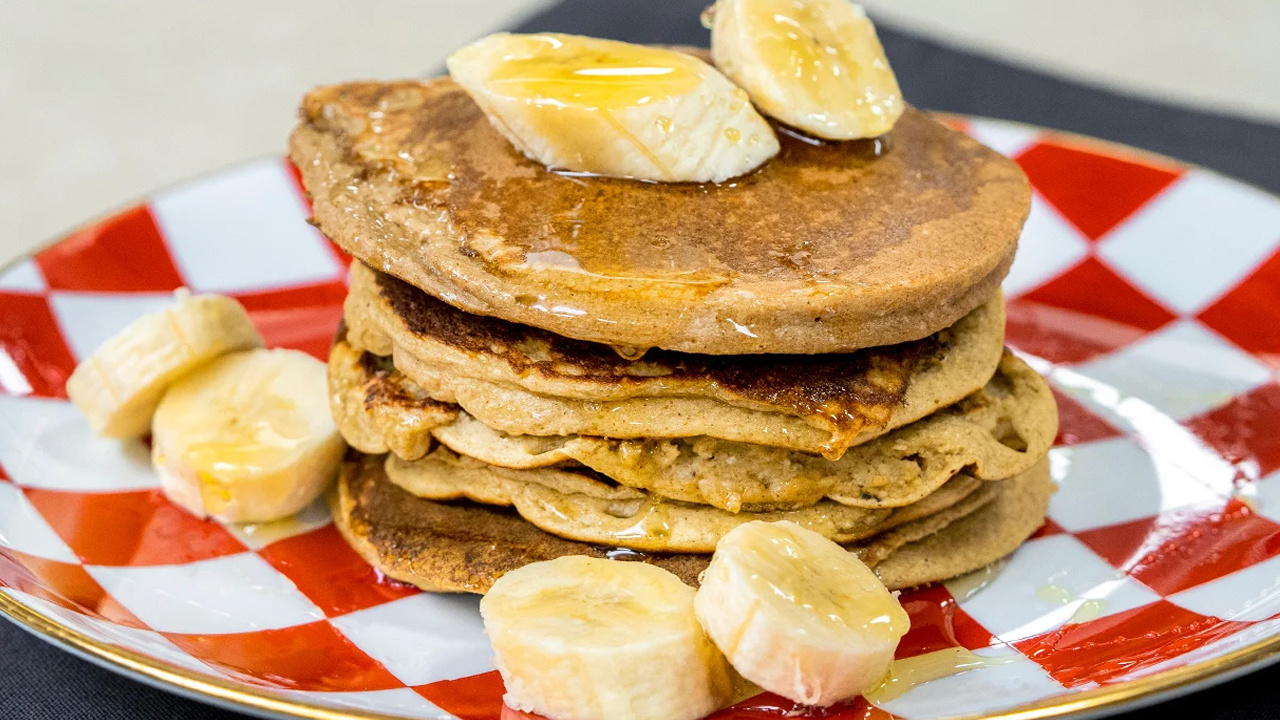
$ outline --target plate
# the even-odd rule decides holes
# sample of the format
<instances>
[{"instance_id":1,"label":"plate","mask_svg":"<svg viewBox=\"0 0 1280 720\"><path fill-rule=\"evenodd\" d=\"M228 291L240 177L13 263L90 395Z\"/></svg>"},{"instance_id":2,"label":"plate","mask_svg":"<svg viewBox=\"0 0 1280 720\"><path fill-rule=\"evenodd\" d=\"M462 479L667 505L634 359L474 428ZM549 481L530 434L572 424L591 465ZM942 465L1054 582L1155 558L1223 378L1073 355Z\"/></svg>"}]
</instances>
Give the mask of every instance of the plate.
<instances>
[{"instance_id":1,"label":"plate","mask_svg":"<svg viewBox=\"0 0 1280 720\"><path fill-rule=\"evenodd\" d=\"M823 717L926 720L962 716L1029 718L1098 716L1204 686L1280 658L1280 477L1280 333L1280 199L1221 176L1123 148L991 120L952 118L953 124L1020 162L1037 190L1019 254L1007 281L1010 344L1050 380L1061 406L1061 431L1050 457L1057 488L1045 526L1011 558L976 574L902 595L913 622L899 657L964 648L979 658L963 672L925 680L877 708L862 702L826 711ZM157 194L0 271L0 611L32 631L82 656L176 691L262 713L313 718L522 718L505 709L474 597L426 594L380 577L347 548L319 503L286 522L239 527L195 520L163 500L143 443L97 440L65 397L63 385L78 359L137 316L163 306L177 287L233 295L244 304L269 343L325 356L345 298L345 257L304 221L309 213L295 173L285 160L270 158L238 166ZM720 720L782 715L793 709L777 697L759 696L720 713Z\"/></svg>"}]
</instances>

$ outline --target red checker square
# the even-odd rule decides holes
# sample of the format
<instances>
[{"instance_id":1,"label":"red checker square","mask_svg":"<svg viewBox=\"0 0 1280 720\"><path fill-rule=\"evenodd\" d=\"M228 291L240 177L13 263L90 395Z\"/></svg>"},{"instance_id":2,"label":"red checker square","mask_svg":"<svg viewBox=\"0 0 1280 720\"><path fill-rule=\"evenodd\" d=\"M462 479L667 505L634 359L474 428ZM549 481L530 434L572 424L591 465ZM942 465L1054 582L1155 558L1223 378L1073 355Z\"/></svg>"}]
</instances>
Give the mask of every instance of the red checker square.
<instances>
[{"instance_id":1,"label":"red checker square","mask_svg":"<svg viewBox=\"0 0 1280 720\"><path fill-rule=\"evenodd\" d=\"M1121 436L1121 432L1105 420L1091 411L1078 401L1055 387L1051 387L1058 408L1059 422L1058 433L1054 442L1055 447L1075 445Z\"/></svg>"},{"instance_id":2,"label":"red checker square","mask_svg":"<svg viewBox=\"0 0 1280 720\"><path fill-rule=\"evenodd\" d=\"M1276 253L1258 266L1253 273L1197 316L1205 324L1272 367L1280 369L1280 332L1275 331L1280 325L1280 253Z\"/></svg>"},{"instance_id":3,"label":"red checker square","mask_svg":"<svg viewBox=\"0 0 1280 720\"><path fill-rule=\"evenodd\" d=\"M259 555L293 582L295 586L330 617L344 614L420 593L416 588L386 579L353 551L332 524L321 528L276 542L259 551Z\"/></svg>"},{"instance_id":4,"label":"red checker square","mask_svg":"<svg viewBox=\"0 0 1280 720\"><path fill-rule=\"evenodd\" d=\"M505 690L500 674L495 670L485 673L457 679L441 681L412 687L417 693L438 707L464 720L498 720L505 717L514 717L507 714L514 711L505 708L502 698Z\"/></svg>"},{"instance_id":5,"label":"red checker square","mask_svg":"<svg viewBox=\"0 0 1280 720\"><path fill-rule=\"evenodd\" d=\"M1054 678L1069 688L1092 682L1105 684L1137 670L1155 665L1185 654L1237 631L1249 624L1200 615L1162 600L1151 604L1091 621L1067 625L1052 632L1015 643L1016 648L1042 667Z\"/></svg>"},{"instance_id":6,"label":"red checker square","mask_svg":"<svg viewBox=\"0 0 1280 720\"><path fill-rule=\"evenodd\" d=\"M336 280L323 284L235 296L245 307L268 347L283 347L301 350L326 361L342 314L347 288L344 283Z\"/></svg>"},{"instance_id":7,"label":"red checker square","mask_svg":"<svg viewBox=\"0 0 1280 720\"><path fill-rule=\"evenodd\" d=\"M65 398L65 383L77 364L61 333L55 317L45 298L38 295L0 293L0 354L6 355L20 374L21 378L10 378L0 373L0 391L16 394L29 394L49 398Z\"/></svg>"},{"instance_id":8,"label":"red checker square","mask_svg":"<svg viewBox=\"0 0 1280 720\"><path fill-rule=\"evenodd\" d=\"M872 706L863 698L859 697L850 702L842 703L825 708L806 708L778 695L766 692L736 704L709 716L707 720L754 720L768 718L823 718L827 720L892 720L896 716ZM504 715L503 720L514 719L520 717Z\"/></svg>"},{"instance_id":9,"label":"red checker square","mask_svg":"<svg viewBox=\"0 0 1280 720\"><path fill-rule=\"evenodd\" d=\"M1103 153L1097 145L1086 149L1050 142L1042 142L1021 153L1017 160L1038 192L1056 208L1089 239L1096 240L1134 213L1182 175L1182 170L1176 167L1158 166L1145 159L1141 161Z\"/></svg>"},{"instance_id":10,"label":"red checker square","mask_svg":"<svg viewBox=\"0 0 1280 720\"><path fill-rule=\"evenodd\" d=\"M303 183L300 171L291 160L286 159L285 164L297 190L305 205L309 216L313 213L313 207L310 196ZM354 258L333 242L328 242L330 249L343 267L348 267Z\"/></svg>"},{"instance_id":11,"label":"red checker square","mask_svg":"<svg viewBox=\"0 0 1280 720\"><path fill-rule=\"evenodd\" d=\"M131 566L181 564L244 552L244 545L216 522L198 519L168 502L159 490L112 493L79 493L27 488L26 495L53 529L87 565Z\"/></svg>"},{"instance_id":12,"label":"red checker square","mask_svg":"<svg viewBox=\"0 0 1280 720\"><path fill-rule=\"evenodd\" d=\"M1158 593L1167 596L1244 569L1280 554L1280 526L1254 512L1240 500L1230 499L1223 506L1187 508L1153 517L1076 533L1077 538L1113 565Z\"/></svg>"},{"instance_id":13,"label":"red checker square","mask_svg":"<svg viewBox=\"0 0 1280 720\"><path fill-rule=\"evenodd\" d=\"M173 290L184 285L157 225L147 206L138 206L72 235L36 255L35 259L51 289L102 292L160 292Z\"/></svg>"},{"instance_id":14,"label":"red checker square","mask_svg":"<svg viewBox=\"0 0 1280 720\"><path fill-rule=\"evenodd\" d=\"M135 628L146 628L145 624L110 595L81 566L42 558L6 548L0 548L0 584L43 599L66 609L107 620L117 624Z\"/></svg>"},{"instance_id":15,"label":"red checker square","mask_svg":"<svg viewBox=\"0 0 1280 720\"><path fill-rule=\"evenodd\" d=\"M1010 302L1008 306L1007 338L1010 345L1053 362L1080 363L1125 346L1176 319L1174 314L1141 292L1096 258L1090 257L1058 277Z\"/></svg>"},{"instance_id":16,"label":"red checker square","mask_svg":"<svg viewBox=\"0 0 1280 720\"><path fill-rule=\"evenodd\" d=\"M1031 535L1027 540L1032 540L1066 533L1066 530L1060 526L1050 518L1046 518L1044 524Z\"/></svg>"},{"instance_id":17,"label":"red checker square","mask_svg":"<svg viewBox=\"0 0 1280 720\"><path fill-rule=\"evenodd\" d=\"M1234 464L1247 479L1256 480L1280 468L1280 384L1268 383L1235 398L1224 405L1186 421L1187 427L1225 458Z\"/></svg>"},{"instance_id":18,"label":"red checker square","mask_svg":"<svg viewBox=\"0 0 1280 720\"><path fill-rule=\"evenodd\" d=\"M227 634L191 634L163 633L164 637L197 659L257 685L307 691L369 691L402 688L403 684L381 665L356 647L327 622L321 621L286 628Z\"/></svg>"},{"instance_id":19,"label":"red checker square","mask_svg":"<svg viewBox=\"0 0 1280 720\"><path fill-rule=\"evenodd\" d=\"M901 659L947 648L961 646L972 650L989 646L994 640L992 634L960 608L956 600L943 585L932 585L927 587L902 593L899 600L911 619L911 628L899 643L895 656Z\"/></svg>"}]
</instances>

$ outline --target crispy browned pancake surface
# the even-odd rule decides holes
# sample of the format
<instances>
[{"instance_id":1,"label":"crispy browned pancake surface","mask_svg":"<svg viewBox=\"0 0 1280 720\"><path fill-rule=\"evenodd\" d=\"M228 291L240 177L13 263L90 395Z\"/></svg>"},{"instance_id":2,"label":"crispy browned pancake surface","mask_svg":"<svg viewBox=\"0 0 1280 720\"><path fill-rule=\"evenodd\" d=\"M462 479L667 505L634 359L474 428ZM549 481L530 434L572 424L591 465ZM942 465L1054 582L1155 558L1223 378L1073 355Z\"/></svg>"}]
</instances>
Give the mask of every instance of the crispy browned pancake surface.
<instances>
[{"instance_id":1,"label":"crispy browned pancake surface","mask_svg":"<svg viewBox=\"0 0 1280 720\"><path fill-rule=\"evenodd\" d=\"M823 144L780 131L781 153L756 172L724 184L650 183L552 172L520 155L451 79L353 84L316 88L304 98L290 156L301 170L320 229L354 255L465 310L538 326L566 336L637 348L657 347L706 354L827 353L918 339L946 327L992 296L1009 268L1029 205L1029 185L1016 164L911 108L888 136L875 140Z\"/></svg>"}]
</instances>

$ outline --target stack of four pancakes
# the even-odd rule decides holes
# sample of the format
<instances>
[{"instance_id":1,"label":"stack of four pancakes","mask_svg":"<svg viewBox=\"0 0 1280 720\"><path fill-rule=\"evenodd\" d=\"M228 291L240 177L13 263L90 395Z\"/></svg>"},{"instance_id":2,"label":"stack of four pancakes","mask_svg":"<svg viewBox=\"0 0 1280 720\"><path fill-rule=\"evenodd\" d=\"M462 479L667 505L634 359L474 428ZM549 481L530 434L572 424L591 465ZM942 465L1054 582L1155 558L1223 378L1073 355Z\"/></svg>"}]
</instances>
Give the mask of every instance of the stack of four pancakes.
<instances>
[{"instance_id":1,"label":"stack of four pancakes","mask_svg":"<svg viewBox=\"0 0 1280 720\"><path fill-rule=\"evenodd\" d=\"M1056 432L1056 406L1045 382L1003 347L1004 315L999 286L1012 261L1031 192L1015 164L911 108L883 139L826 144L779 129L782 152L754 174L718 185L648 183L553 172L520 156L453 81L358 83L318 89L306 97L291 147L322 231L356 258L343 326L329 362L332 406L342 434L360 453L345 465L333 513L348 542L385 574L430 590L483 592L502 574L528 563L573 553L653 561L694 585L719 537L743 521L792 520L843 544L873 567L890 588L913 586L974 570L1012 551L1042 523L1051 487L1044 458Z\"/></svg>"}]
</instances>

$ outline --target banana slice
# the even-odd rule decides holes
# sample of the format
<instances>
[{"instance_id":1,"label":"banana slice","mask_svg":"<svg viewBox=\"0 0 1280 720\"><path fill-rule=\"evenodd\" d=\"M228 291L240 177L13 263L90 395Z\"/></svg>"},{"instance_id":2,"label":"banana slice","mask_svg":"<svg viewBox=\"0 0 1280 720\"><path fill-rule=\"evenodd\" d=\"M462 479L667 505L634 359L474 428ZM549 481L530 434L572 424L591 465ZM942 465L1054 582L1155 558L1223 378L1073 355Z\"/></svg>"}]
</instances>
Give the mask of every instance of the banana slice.
<instances>
[{"instance_id":1,"label":"banana slice","mask_svg":"<svg viewBox=\"0 0 1280 720\"><path fill-rule=\"evenodd\" d=\"M470 94L496 127L527 157L555 169L656 181L718 182L750 172L778 152L780 146L769 124L754 109L747 96L716 69L689 55L671 50L579 36L554 34L526 35L499 33L482 39L454 53L446 62L453 79Z\"/></svg>"},{"instance_id":2,"label":"banana slice","mask_svg":"<svg viewBox=\"0 0 1280 720\"><path fill-rule=\"evenodd\" d=\"M693 720L710 714L729 700L733 691L728 664L697 623L692 606L693 590L668 571L644 563L571 556L528 565L501 577L481 601L480 608L507 691L504 702L513 709L529 711L560 720Z\"/></svg>"},{"instance_id":3,"label":"banana slice","mask_svg":"<svg viewBox=\"0 0 1280 720\"><path fill-rule=\"evenodd\" d=\"M849 699L875 686L885 676L899 640L909 628L909 619L897 600L868 567L843 548L820 535L789 522L766 523L757 521L740 525L721 539L694 600L697 615L708 634L742 676L759 686L801 704L824 706Z\"/></svg>"},{"instance_id":4,"label":"banana slice","mask_svg":"<svg viewBox=\"0 0 1280 720\"><path fill-rule=\"evenodd\" d=\"M263 343L242 306L234 299L216 295L191 296L180 290L172 307L137 319L94 351L92 355L80 363L67 381L65 392L87 418L92 429L99 435L116 438L138 437L146 433L163 393L174 381L191 370L227 352L261 347Z\"/></svg>"},{"instance_id":5,"label":"banana slice","mask_svg":"<svg viewBox=\"0 0 1280 720\"><path fill-rule=\"evenodd\" d=\"M715 63L728 77L747 91L755 104L766 114L823 139L844 140L878 136L890 131L905 109L900 90L872 24L861 7L846 0L719 0L711 13L712 53Z\"/></svg>"},{"instance_id":6,"label":"banana slice","mask_svg":"<svg viewBox=\"0 0 1280 720\"><path fill-rule=\"evenodd\" d=\"M345 448L329 412L325 364L297 350L256 350L225 355L176 382L163 397L154 417L152 458L164 491L172 501L199 517L212 516L225 522L265 522L293 514L313 501L334 477Z\"/></svg>"}]
</instances>

